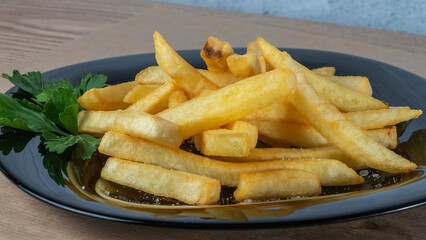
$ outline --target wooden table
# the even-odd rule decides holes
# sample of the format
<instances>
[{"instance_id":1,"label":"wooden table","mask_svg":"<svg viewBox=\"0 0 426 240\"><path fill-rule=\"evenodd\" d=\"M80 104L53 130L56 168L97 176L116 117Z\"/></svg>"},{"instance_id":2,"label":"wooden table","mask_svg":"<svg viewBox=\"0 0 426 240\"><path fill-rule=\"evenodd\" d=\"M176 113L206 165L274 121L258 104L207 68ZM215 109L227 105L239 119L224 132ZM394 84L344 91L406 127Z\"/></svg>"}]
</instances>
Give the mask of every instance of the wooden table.
<instances>
[{"instance_id":1,"label":"wooden table","mask_svg":"<svg viewBox=\"0 0 426 240\"><path fill-rule=\"evenodd\" d=\"M33 70L45 71L69 64L100 58L153 51L152 34L156 29L166 37L175 49L188 49L201 48L208 36L212 35L230 42L235 47L242 47L260 35L280 47L311 48L343 52L380 60L405 69L421 76L426 76L426 37L423 36L288 19L257 15L133 0L116 1L110 0L81 0L71 1L35 0L1 0L0 5L0 72L11 73L12 69L18 69L22 72ZM301 239L333 238L348 239L423 239L425 232L426 205L396 213L354 221L316 226L276 229L236 230L196 230L154 227L119 223L87 217L56 208L30 197L1 175L0 180L0 239L42 239L73 238L94 239L117 238L134 239L139 238L154 239L281 239L286 237ZM3 92L12 86L5 80L0 81L0 90Z\"/></svg>"}]
</instances>

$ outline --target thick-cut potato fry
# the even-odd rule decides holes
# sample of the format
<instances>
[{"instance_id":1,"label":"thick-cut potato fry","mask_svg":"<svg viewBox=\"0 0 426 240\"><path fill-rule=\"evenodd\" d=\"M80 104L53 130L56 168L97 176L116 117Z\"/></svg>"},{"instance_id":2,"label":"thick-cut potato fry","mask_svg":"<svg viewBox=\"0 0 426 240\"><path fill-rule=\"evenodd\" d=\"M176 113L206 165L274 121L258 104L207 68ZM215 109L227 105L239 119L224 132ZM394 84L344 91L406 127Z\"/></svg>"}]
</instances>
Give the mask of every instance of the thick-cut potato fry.
<instances>
[{"instance_id":1,"label":"thick-cut potato fry","mask_svg":"<svg viewBox=\"0 0 426 240\"><path fill-rule=\"evenodd\" d=\"M232 84L241 80L245 78L241 77L237 77L228 72L222 72L216 71L214 72L202 69L197 69L197 71L198 71L212 82L217 85L217 86L222 87Z\"/></svg>"},{"instance_id":2,"label":"thick-cut potato fry","mask_svg":"<svg viewBox=\"0 0 426 240\"><path fill-rule=\"evenodd\" d=\"M325 146L327 147L305 148L256 148L250 151L249 155L245 157L213 157L222 161L241 162L250 162L267 161L285 159L301 159L318 158L335 159L340 161L344 163L349 167L356 170L367 168L367 166L351 159L345 155L342 151L333 146Z\"/></svg>"},{"instance_id":3,"label":"thick-cut potato fry","mask_svg":"<svg viewBox=\"0 0 426 240\"><path fill-rule=\"evenodd\" d=\"M348 89L355 91L367 96L372 96L372 88L370 82L367 77L357 76L325 76L325 78Z\"/></svg>"},{"instance_id":4,"label":"thick-cut potato fry","mask_svg":"<svg viewBox=\"0 0 426 240\"><path fill-rule=\"evenodd\" d=\"M220 196L221 186L219 181L215 179L185 172L168 170L161 167L142 163L138 163L111 157L106 162L101 172L101 178L137 189L149 193L165 197L169 197L191 204L201 205L214 204L218 202Z\"/></svg>"},{"instance_id":5,"label":"thick-cut potato fry","mask_svg":"<svg viewBox=\"0 0 426 240\"><path fill-rule=\"evenodd\" d=\"M298 147L319 147L331 145L315 128L308 124L303 124L291 122L277 121L246 121L254 125L258 128L259 135L263 135L280 143L284 143L284 146L279 145L275 147L284 147L288 144ZM386 147L391 149L396 147L397 142L396 127L389 127L373 130L365 130L365 135L366 134Z\"/></svg>"},{"instance_id":6,"label":"thick-cut potato fry","mask_svg":"<svg viewBox=\"0 0 426 240\"><path fill-rule=\"evenodd\" d=\"M306 77L306 78L319 95L323 96L339 109L346 112L367 110L382 109L387 108L387 105L376 99L348 89L328 80L324 77L316 74L302 65L295 61L286 53L282 54L280 50L263 39L259 37L257 40L260 48L262 49L263 55L269 64L274 68L279 68L281 65L293 71L297 70L296 68L300 69Z\"/></svg>"},{"instance_id":7,"label":"thick-cut potato fry","mask_svg":"<svg viewBox=\"0 0 426 240\"><path fill-rule=\"evenodd\" d=\"M335 67L322 67L320 68L312 69L313 72L319 75L324 76L334 76L336 71Z\"/></svg>"},{"instance_id":8,"label":"thick-cut potato fry","mask_svg":"<svg viewBox=\"0 0 426 240\"><path fill-rule=\"evenodd\" d=\"M89 110L97 110L102 111L100 110L108 111L112 110L123 109L130 105L128 103L122 102L127 93L137 85L137 83L133 81L127 82L115 85L108 86L104 88L93 88L86 92L76 100L84 109Z\"/></svg>"},{"instance_id":9,"label":"thick-cut potato fry","mask_svg":"<svg viewBox=\"0 0 426 240\"><path fill-rule=\"evenodd\" d=\"M162 112L158 113L158 116L175 123L180 127L183 137L186 138L206 130L218 128L226 124L239 119L244 116L263 108L278 100L283 101L294 91L295 79L293 73L289 70L284 70L278 69L269 72L245 79L212 92L206 95L194 98L172 109L168 109Z\"/></svg>"},{"instance_id":10,"label":"thick-cut potato fry","mask_svg":"<svg viewBox=\"0 0 426 240\"><path fill-rule=\"evenodd\" d=\"M397 124L417 117L422 114L422 110L413 110L408 107L392 107L387 109L371 110L343 113L346 118L358 127L362 129L376 129ZM307 120L297 111L291 103L285 102L283 103L276 103L246 116L241 119L248 121L252 120L261 121L281 121L299 123L308 124Z\"/></svg>"},{"instance_id":11,"label":"thick-cut potato fry","mask_svg":"<svg viewBox=\"0 0 426 240\"><path fill-rule=\"evenodd\" d=\"M291 67L294 70L297 77L297 89L296 93L292 95L291 100L296 108L322 136L345 153L350 158L368 166L376 169L388 172L397 173L410 172L417 168L417 165L411 162L385 147L371 138L345 118L334 105L319 95L307 80L305 76L308 72L303 70L297 63ZM283 67L290 65L295 62L291 60L290 55L283 53L284 55L282 59L286 58L289 60L283 61Z\"/></svg>"},{"instance_id":12,"label":"thick-cut potato fry","mask_svg":"<svg viewBox=\"0 0 426 240\"><path fill-rule=\"evenodd\" d=\"M146 68L138 73L135 78L135 80L138 84L145 85L161 85L169 81L173 80L161 67L157 66L153 66Z\"/></svg>"},{"instance_id":13,"label":"thick-cut potato fry","mask_svg":"<svg viewBox=\"0 0 426 240\"><path fill-rule=\"evenodd\" d=\"M161 118L140 111L122 110L116 111L81 111L78 115L78 126L79 132L100 135L111 130L124 133L136 137L145 138L155 142L175 147L179 147L182 141L182 139L179 128L177 125Z\"/></svg>"},{"instance_id":14,"label":"thick-cut potato fry","mask_svg":"<svg viewBox=\"0 0 426 240\"><path fill-rule=\"evenodd\" d=\"M157 113L167 108L169 95L178 89L177 85L172 81L164 83L164 84L137 101L137 102L128 107L126 110L136 110L146 112L152 114Z\"/></svg>"},{"instance_id":15,"label":"thick-cut potato fry","mask_svg":"<svg viewBox=\"0 0 426 240\"><path fill-rule=\"evenodd\" d=\"M316 174L320 180L322 186L331 186L361 184L364 180L356 172L338 160L324 159L303 159L281 160L260 162L238 163L227 162L215 160L178 149L159 144L140 138L131 137L124 134L110 131L104 135L99 146L99 151L103 154L120 158L157 165L169 169L173 169L211 177L219 180L223 185L230 186L237 186L241 172L251 172L275 169L300 169L310 171Z\"/></svg>"},{"instance_id":16,"label":"thick-cut potato fry","mask_svg":"<svg viewBox=\"0 0 426 240\"><path fill-rule=\"evenodd\" d=\"M392 107L387 109L373 110L354 112L345 113L344 116L350 121L359 127L363 129L375 129L397 124L401 122L416 118L422 114L422 110L413 110L408 107Z\"/></svg>"},{"instance_id":17,"label":"thick-cut potato fry","mask_svg":"<svg viewBox=\"0 0 426 240\"><path fill-rule=\"evenodd\" d=\"M129 91L125 97L124 96L123 102L130 104L134 104L136 102L140 99L144 97L149 93L158 88L161 85L138 85L133 88L133 89Z\"/></svg>"},{"instance_id":18,"label":"thick-cut potato fry","mask_svg":"<svg viewBox=\"0 0 426 240\"><path fill-rule=\"evenodd\" d=\"M292 106L292 104L287 101L285 102L279 102L272 104L267 107L248 115L244 116L241 120L253 120L274 121L284 121L302 123L307 123L306 119Z\"/></svg>"},{"instance_id":19,"label":"thick-cut potato fry","mask_svg":"<svg viewBox=\"0 0 426 240\"><path fill-rule=\"evenodd\" d=\"M155 56L158 64L171 78L175 80L178 85L186 91L191 97L197 94L200 90L205 89L209 89L213 90L218 89L218 86L213 83L205 77L200 73L180 56L174 50L158 32L155 32L153 37L154 41L155 51Z\"/></svg>"},{"instance_id":20,"label":"thick-cut potato fry","mask_svg":"<svg viewBox=\"0 0 426 240\"><path fill-rule=\"evenodd\" d=\"M171 108L175 107L188 100L188 99L185 94L185 92L181 89L179 89L174 92L170 94L168 101L168 108Z\"/></svg>"},{"instance_id":21,"label":"thick-cut potato fry","mask_svg":"<svg viewBox=\"0 0 426 240\"><path fill-rule=\"evenodd\" d=\"M262 51L259 46L257 42L258 41L253 41L247 44L247 49L246 53L250 53L261 56L263 55Z\"/></svg>"},{"instance_id":22,"label":"thick-cut potato fry","mask_svg":"<svg viewBox=\"0 0 426 240\"><path fill-rule=\"evenodd\" d=\"M321 186L318 177L313 173L308 171L296 169L281 169L277 170L273 170L245 173L241 173L237 189L236 190L233 195L237 201L242 202L245 200L262 200L291 197L300 196L318 196L321 192Z\"/></svg>"},{"instance_id":23,"label":"thick-cut potato fry","mask_svg":"<svg viewBox=\"0 0 426 240\"><path fill-rule=\"evenodd\" d=\"M247 122L241 121L235 121L233 122L223 126L224 128L239 132L243 132L248 134L249 142L250 140L251 149L253 149L256 147L258 139L258 131L257 127Z\"/></svg>"},{"instance_id":24,"label":"thick-cut potato fry","mask_svg":"<svg viewBox=\"0 0 426 240\"><path fill-rule=\"evenodd\" d=\"M247 156L251 149L251 144L248 133L244 132L235 131L227 129L214 129L201 132L193 137L194 143L196 147L199 151L205 155L210 156L235 156L233 157L242 156Z\"/></svg>"},{"instance_id":25,"label":"thick-cut potato fry","mask_svg":"<svg viewBox=\"0 0 426 240\"><path fill-rule=\"evenodd\" d=\"M378 129L364 130L363 132L369 137L378 143L385 147L389 149L394 149L396 148L398 143L396 127L394 126L391 126L387 127Z\"/></svg>"},{"instance_id":26,"label":"thick-cut potato fry","mask_svg":"<svg viewBox=\"0 0 426 240\"><path fill-rule=\"evenodd\" d=\"M237 77L248 77L252 76L266 72L266 63L263 57L263 56L256 55L251 53L248 53L243 55L239 55L235 54L230 56L226 59L227 65L228 63L229 70L232 74L233 75Z\"/></svg>"},{"instance_id":27,"label":"thick-cut potato fry","mask_svg":"<svg viewBox=\"0 0 426 240\"><path fill-rule=\"evenodd\" d=\"M227 57L234 54L232 46L227 42L222 41L214 37L209 37L204 46L200 54L206 64L209 71L216 72L216 71L221 72L227 72L229 69L226 61Z\"/></svg>"}]
</instances>

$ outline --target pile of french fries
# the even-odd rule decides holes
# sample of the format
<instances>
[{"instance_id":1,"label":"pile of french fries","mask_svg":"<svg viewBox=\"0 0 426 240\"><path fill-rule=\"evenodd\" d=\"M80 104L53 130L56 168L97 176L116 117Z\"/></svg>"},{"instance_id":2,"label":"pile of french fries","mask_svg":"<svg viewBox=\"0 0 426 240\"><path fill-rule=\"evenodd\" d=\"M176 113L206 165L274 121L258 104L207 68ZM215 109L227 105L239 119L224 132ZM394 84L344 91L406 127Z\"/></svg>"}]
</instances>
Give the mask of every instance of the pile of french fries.
<instances>
[{"instance_id":1,"label":"pile of french fries","mask_svg":"<svg viewBox=\"0 0 426 240\"><path fill-rule=\"evenodd\" d=\"M79 112L78 121L79 131L103 137L98 151L110 157L101 172L101 178L160 196L171 197L189 204L204 205L218 203L222 185L236 188L234 195L236 201L277 199L298 196L315 196L321 194L321 186L337 186L361 184L365 180L355 171L368 167L394 173L406 173L414 170L418 166L390 150L396 147L397 139L395 124L418 117L423 112L405 107L388 107L386 103L372 97L372 90L369 80L362 76L335 76L335 68L329 66L310 70L296 61L286 52L282 52L262 38L248 44L246 54L241 55L235 54L230 44L212 37L207 40L201 52L201 56L207 65L207 69L196 69L178 55L159 33L154 32L155 56L159 66L152 66L142 70L133 81L88 91L77 100L86 111ZM191 137L196 147L203 155L187 152L179 148L183 140ZM268 148L256 148L259 140L272 147Z\"/></svg>"}]
</instances>

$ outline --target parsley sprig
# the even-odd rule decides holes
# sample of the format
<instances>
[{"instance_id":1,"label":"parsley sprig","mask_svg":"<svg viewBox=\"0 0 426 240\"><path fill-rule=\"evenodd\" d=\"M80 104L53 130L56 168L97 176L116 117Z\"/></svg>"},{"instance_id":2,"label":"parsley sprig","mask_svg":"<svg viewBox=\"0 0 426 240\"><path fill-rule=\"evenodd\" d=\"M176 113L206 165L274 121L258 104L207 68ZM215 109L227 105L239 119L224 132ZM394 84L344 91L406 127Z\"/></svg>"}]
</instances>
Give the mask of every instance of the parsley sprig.
<instances>
[{"instance_id":1,"label":"parsley sprig","mask_svg":"<svg viewBox=\"0 0 426 240\"><path fill-rule=\"evenodd\" d=\"M107 80L107 76L100 74L83 74L79 86L73 86L70 81L65 80L49 83L43 78L41 72L29 72L26 74L21 74L15 69L12 76L5 74L1 75L18 87L18 91L24 92L25 98L17 98L9 96L5 94L0 94L0 125L6 126L35 133L41 133L43 140L44 146L49 152L60 154L72 150L77 158L86 159L90 158L95 151L100 140L89 135L78 133L77 118L78 112L82 109L77 102L77 99L85 92L93 88L99 88L103 87Z\"/></svg>"}]
</instances>

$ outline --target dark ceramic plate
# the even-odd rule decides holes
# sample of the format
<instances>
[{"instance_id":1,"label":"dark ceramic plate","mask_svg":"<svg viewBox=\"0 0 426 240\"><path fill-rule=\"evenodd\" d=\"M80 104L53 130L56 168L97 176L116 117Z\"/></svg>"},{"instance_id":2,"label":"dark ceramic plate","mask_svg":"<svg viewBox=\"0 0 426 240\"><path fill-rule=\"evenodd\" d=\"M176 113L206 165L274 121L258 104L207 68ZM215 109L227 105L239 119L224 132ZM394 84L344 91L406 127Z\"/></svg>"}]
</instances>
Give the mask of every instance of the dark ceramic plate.
<instances>
[{"instance_id":1,"label":"dark ceramic plate","mask_svg":"<svg viewBox=\"0 0 426 240\"><path fill-rule=\"evenodd\" d=\"M67 187L58 186L50 177L43 164L43 160L38 150L39 138L33 138L19 154L12 151L9 155L0 155L0 169L6 176L20 188L36 198L58 207L71 211L94 217L125 222L157 225L191 227L251 227L274 226L287 226L326 223L354 219L387 213L421 205L426 202L426 176L423 167L419 167L413 179L406 184L402 184L380 190L326 202L320 202L299 209L290 214L270 214L265 217L249 218L247 222L227 221L216 219L204 219L197 217L182 217L178 218L168 217L158 218L148 214L137 213L116 208L101 203L85 200L77 195ZM285 49L298 61L310 68L314 68L326 66L335 66L337 70L336 75L360 75L369 77L373 88L374 97L388 102L390 106L409 106L414 109L425 109L426 99L426 80L407 71L373 60L345 54L324 51L300 49ZM110 83L114 84L132 80L139 71L148 66L156 65L154 54L139 54L92 61L73 65L57 69L44 73L45 78L54 80L61 79L68 79L75 83L80 80L82 72L99 73L107 75ZM409 125L400 141L407 141L414 131L420 132L423 143L420 143L420 151L423 155L419 157L424 159L424 131L426 127L426 113ZM188 62L197 68L206 68L199 54L199 50L179 51ZM271 204L271 208L265 209L271 213L278 212L284 209ZM237 49L236 52L244 52L244 49ZM9 93L17 90L12 88Z\"/></svg>"}]
</instances>

